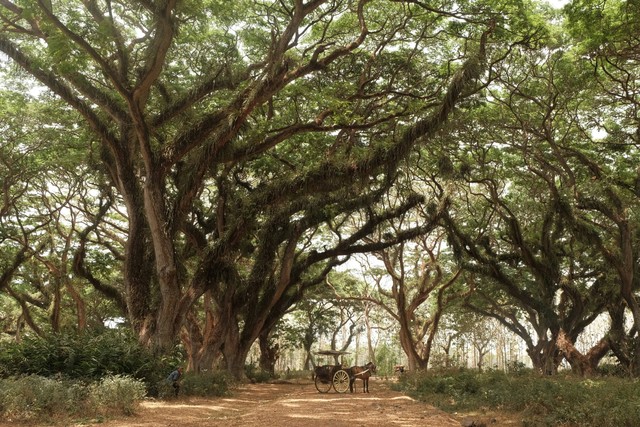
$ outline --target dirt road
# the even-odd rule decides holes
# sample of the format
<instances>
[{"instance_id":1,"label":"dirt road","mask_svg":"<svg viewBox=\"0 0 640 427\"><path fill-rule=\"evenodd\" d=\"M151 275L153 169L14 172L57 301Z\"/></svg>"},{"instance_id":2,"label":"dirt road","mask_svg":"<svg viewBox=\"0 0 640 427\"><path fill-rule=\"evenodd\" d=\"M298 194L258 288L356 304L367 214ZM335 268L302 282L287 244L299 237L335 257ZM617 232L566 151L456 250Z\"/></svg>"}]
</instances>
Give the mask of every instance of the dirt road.
<instances>
[{"instance_id":1,"label":"dirt road","mask_svg":"<svg viewBox=\"0 0 640 427\"><path fill-rule=\"evenodd\" d=\"M318 393L312 382L273 384L253 384L241 386L228 397L211 399L193 398L180 398L170 401L146 401L136 415L130 418L107 421L99 425L110 427L192 426L267 427L271 426L286 427L371 427L393 426L412 427L461 427L461 421L433 407L416 401L398 392L392 391L386 382L381 380L376 381L372 378L370 384L370 393L338 394L332 390L325 394Z\"/></svg>"}]
</instances>

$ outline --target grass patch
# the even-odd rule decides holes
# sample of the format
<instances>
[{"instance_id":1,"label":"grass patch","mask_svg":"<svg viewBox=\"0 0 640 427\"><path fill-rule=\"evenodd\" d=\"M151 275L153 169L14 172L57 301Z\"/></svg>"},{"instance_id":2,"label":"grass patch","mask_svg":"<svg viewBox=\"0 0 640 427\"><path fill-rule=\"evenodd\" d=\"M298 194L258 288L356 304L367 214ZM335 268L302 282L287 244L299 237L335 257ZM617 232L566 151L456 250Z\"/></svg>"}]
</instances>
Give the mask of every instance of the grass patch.
<instances>
[{"instance_id":1,"label":"grass patch","mask_svg":"<svg viewBox=\"0 0 640 427\"><path fill-rule=\"evenodd\" d=\"M500 372L480 373L468 370L442 371L432 370L404 375L396 387L417 399L427 402L448 412L486 410L504 411L521 414L523 426L573 426L632 427L637 426L640 419L640 384L639 380L610 377L587 379L561 375L552 377L526 373L511 375Z\"/></svg>"}]
</instances>

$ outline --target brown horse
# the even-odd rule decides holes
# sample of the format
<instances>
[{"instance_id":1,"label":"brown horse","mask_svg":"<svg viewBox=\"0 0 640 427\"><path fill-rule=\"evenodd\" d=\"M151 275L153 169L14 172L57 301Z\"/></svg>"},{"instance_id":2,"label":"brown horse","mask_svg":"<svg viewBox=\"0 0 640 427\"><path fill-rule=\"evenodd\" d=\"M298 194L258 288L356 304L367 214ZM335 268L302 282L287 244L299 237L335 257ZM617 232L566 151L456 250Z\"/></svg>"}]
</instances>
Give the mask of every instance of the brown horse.
<instances>
[{"instance_id":1,"label":"brown horse","mask_svg":"<svg viewBox=\"0 0 640 427\"><path fill-rule=\"evenodd\" d=\"M369 379L372 374L376 373L376 365L369 361L366 365L362 366L354 366L349 368L350 374L350 392L354 392L354 385L356 379L362 379L363 383L363 392L369 393Z\"/></svg>"}]
</instances>

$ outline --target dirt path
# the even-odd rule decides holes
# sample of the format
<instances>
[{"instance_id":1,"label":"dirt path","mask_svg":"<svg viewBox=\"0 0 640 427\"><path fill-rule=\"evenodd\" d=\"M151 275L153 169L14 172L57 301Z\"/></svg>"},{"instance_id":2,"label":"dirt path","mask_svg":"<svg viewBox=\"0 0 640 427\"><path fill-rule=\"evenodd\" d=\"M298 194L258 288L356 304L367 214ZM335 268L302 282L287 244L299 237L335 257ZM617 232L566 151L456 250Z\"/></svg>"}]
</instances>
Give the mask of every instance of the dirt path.
<instances>
[{"instance_id":1,"label":"dirt path","mask_svg":"<svg viewBox=\"0 0 640 427\"><path fill-rule=\"evenodd\" d=\"M338 394L332 390L325 394L319 394L312 383L254 384L241 386L228 397L211 399L193 398L181 398L171 401L145 401L136 416L124 419L107 421L99 425L107 427L195 426L292 427L380 427L385 426L420 427L461 427L461 421L431 406L416 401L398 392L392 391L384 380L375 381L372 377L370 385L371 393Z\"/></svg>"}]
</instances>

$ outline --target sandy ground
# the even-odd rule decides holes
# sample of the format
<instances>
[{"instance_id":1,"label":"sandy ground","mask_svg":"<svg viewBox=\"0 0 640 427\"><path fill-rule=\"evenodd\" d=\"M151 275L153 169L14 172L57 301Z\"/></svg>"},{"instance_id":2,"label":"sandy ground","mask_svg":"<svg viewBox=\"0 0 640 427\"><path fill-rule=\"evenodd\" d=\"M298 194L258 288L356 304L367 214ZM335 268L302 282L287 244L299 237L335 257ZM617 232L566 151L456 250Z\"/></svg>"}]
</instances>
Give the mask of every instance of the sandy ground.
<instances>
[{"instance_id":1,"label":"sandy ground","mask_svg":"<svg viewBox=\"0 0 640 427\"><path fill-rule=\"evenodd\" d=\"M340 394L331 389L328 393L319 393L311 381L285 382L274 384L249 384L238 386L228 397L210 398L180 397L169 400L145 400L133 416L109 417L105 420L85 420L81 423L55 422L49 426L98 427L184 427L207 426L236 427L394 427L447 427L476 426L491 427L500 426L515 427L523 424L514 420L513 415L461 414L451 415L425 403L416 401L402 393L391 390L390 382L373 377L370 381L370 393L362 393L359 385L357 392ZM6 423L0 420L0 426L22 427L26 425L16 423Z\"/></svg>"},{"instance_id":2,"label":"sandy ground","mask_svg":"<svg viewBox=\"0 0 640 427\"><path fill-rule=\"evenodd\" d=\"M372 378L370 382L370 393L350 393L340 394L332 390L325 394L319 393L311 382L272 384L249 384L240 386L228 397L210 399L185 397L167 401L145 401L137 414L131 417L103 422L98 425L107 427L198 426L225 426L262 427L272 426L293 427L322 427L394 426L461 427L460 420L432 407L414 400L398 392L392 391L384 381L376 381Z\"/></svg>"},{"instance_id":3,"label":"sandy ground","mask_svg":"<svg viewBox=\"0 0 640 427\"><path fill-rule=\"evenodd\" d=\"M373 378L370 381L370 393L350 393L340 394L332 390L325 394L319 393L311 382L268 384L249 384L240 386L228 397L210 399L185 397L167 401L145 401L135 416L102 422L99 426L112 427L191 426L296 427L380 427L385 426L420 427L461 427L464 416L455 417L426 404L414 400L398 392L391 390L387 382ZM494 420L490 426L501 425Z\"/></svg>"}]
</instances>

